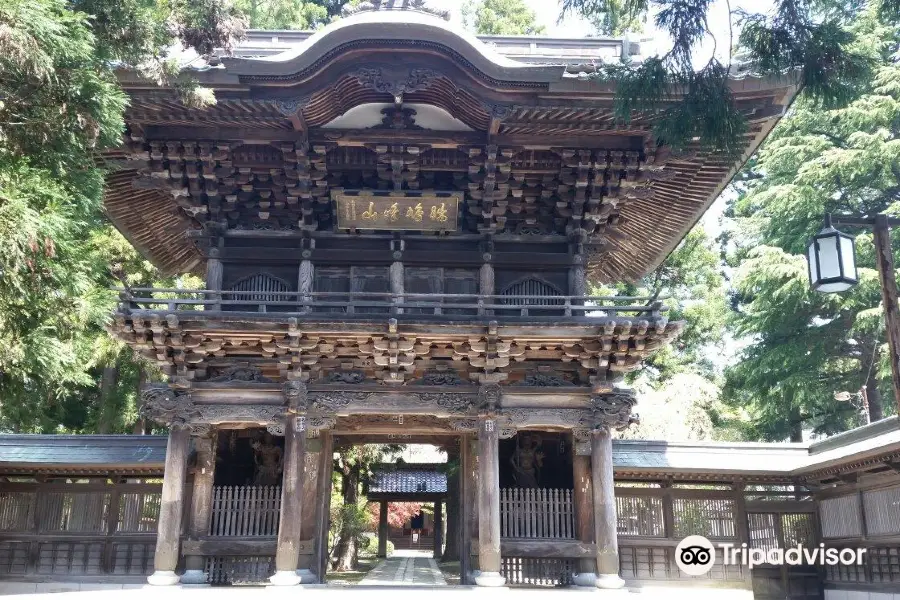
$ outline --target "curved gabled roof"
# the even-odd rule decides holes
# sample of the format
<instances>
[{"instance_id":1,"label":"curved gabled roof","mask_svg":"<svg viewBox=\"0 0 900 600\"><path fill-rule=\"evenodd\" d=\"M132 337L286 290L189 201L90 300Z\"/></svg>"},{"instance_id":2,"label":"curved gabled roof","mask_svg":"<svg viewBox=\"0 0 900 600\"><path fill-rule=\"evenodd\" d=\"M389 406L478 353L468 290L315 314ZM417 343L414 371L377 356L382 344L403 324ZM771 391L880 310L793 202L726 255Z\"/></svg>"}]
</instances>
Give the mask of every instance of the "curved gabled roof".
<instances>
[{"instance_id":1,"label":"curved gabled roof","mask_svg":"<svg viewBox=\"0 0 900 600\"><path fill-rule=\"evenodd\" d=\"M389 41L398 45L426 44L457 54L487 77L504 82L523 82L548 83L559 81L565 73L564 65L538 65L515 61L500 54L473 35L434 16L412 11L371 11L357 14L340 20L319 31L294 48L275 55L256 58L224 58L223 63L229 72L238 76L256 78L287 77L308 71L342 49L369 42Z\"/></svg>"}]
</instances>

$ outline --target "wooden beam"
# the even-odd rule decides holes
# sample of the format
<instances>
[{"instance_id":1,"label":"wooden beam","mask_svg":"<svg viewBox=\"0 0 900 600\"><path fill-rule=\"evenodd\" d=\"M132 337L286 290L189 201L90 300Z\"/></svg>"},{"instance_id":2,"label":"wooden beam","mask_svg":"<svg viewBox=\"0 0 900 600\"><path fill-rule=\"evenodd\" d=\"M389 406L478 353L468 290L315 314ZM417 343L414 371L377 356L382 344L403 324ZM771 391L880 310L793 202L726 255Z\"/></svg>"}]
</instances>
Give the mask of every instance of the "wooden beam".
<instances>
[{"instance_id":1,"label":"wooden beam","mask_svg":"<svg viewBox=\"0 0 900 600\"><path fill-rule=\"evenodd\" d=\"M597 548L595 544L588 542L571 540L534 540L512 539L507 538L501 541L501 552L503 556L535 558L578 558L592 560L597 554Z\"/></svg>"},{"instance_id":2,"label":"wooden beam","mask_svg":"<svg viewBox=\"0 0 900 600\"><path fill-rule=\"evenodd\" d=\"M183 552L188 557L227 556L273 556L276 552L276 538L238 538L204 537L199 539L188 539L183 542ZM300 544L300 553L312 553L312 540L302 540Z\"/></svg>"},{"instance_id":3,"label":"wooden beam","mask_svg":"<svg viewBox=\"0 0 900 600\"><path fill-rule=\"evenodd\" d=\"M377 558L386 558L387 556L388 519L388 500L381 500L379 514L378 537Z\"/></svg>"}]
</instances>

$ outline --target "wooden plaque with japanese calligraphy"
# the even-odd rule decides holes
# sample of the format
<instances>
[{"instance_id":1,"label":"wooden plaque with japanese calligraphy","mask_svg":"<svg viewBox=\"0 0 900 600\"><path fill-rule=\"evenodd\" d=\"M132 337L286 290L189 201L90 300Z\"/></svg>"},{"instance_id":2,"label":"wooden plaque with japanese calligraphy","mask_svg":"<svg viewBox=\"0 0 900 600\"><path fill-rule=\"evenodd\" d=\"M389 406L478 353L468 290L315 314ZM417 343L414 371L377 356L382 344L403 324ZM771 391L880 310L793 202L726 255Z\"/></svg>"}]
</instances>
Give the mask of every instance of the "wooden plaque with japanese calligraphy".
<instances>
[{"instance_id":1,"label":"wooden plaque with japanese calligraphy","mask_svg":"<svg viewBox=\"0 0 900 600\"><path fill-rule=\"evenodd\" d=\"M365 191L333 190L332 197L337 218L336 229L447 231L457 230L459 204L463 197L463 192Z\"/></svg>"}]
</instances>

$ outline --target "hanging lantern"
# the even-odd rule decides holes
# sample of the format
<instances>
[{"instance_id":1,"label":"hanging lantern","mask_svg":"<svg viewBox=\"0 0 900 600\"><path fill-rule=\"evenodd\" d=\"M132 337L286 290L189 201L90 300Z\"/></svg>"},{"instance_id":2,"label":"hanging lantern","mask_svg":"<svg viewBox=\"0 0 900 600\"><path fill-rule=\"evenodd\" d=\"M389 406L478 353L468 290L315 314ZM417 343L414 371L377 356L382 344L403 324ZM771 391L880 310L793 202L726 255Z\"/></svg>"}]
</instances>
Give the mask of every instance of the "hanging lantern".
<instances>
[{"instance_id":1,"label":"hanging lantern","mask_svg":"<svg viewBox=\"0 0 900 600\"><path fill-rule=\"evenodd\" d=\"M856 265L854 238L840 232L833 227L830 214L825 218L825 227L811 239L807 251L807 257L811 287L817 292L830 293L846 291L858 283L858 277Z\"/></svg>"}]
</instances>

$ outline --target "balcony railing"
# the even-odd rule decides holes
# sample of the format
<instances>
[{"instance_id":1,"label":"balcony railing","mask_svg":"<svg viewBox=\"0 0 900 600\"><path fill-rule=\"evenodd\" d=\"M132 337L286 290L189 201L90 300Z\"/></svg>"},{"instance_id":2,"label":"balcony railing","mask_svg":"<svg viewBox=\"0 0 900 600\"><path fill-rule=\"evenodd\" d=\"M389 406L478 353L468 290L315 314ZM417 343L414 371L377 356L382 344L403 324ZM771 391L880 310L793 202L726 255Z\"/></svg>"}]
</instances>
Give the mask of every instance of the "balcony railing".
<instances>
[{"instance_id":1,"label":"balcony railing","mask_svg":"<svg viewBox=\"0 0 900 600\"><path fill-rule=\"evenodd\" d=\"M508 295L383 293L361 292L281 292L192 290L157 288L132 288L127 290L120 289L119 311L124 314L167 311L252 313L257 314L275 313L286 316L314 317L331 314L365 318L371 315L392 315L419 318L464 319L474 317L540 318L553 319L563 317L595 319L614 317L658 317L667 310L658 298L626 296L524 296Z\"/></svg>"}]
</instances>

